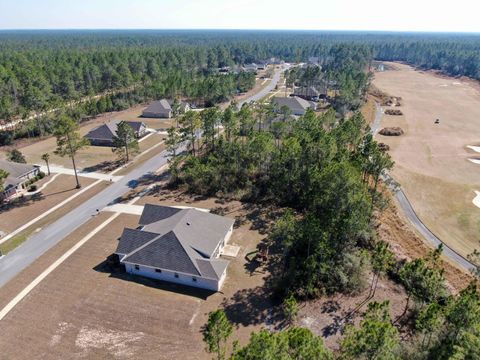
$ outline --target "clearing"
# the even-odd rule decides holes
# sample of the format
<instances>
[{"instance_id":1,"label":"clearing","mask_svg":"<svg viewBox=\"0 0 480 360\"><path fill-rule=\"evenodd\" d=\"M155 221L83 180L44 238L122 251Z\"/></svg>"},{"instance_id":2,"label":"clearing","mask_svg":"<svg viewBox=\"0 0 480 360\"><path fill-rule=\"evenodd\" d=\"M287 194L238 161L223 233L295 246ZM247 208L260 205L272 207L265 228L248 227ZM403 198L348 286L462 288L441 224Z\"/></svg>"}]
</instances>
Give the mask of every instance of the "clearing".
<instances>
[{"instance_id":1,"label":"clearing","mask_svg":"<svg viewBox=\"0 0 480 360\"><path fill-rule=\"evenodd\" d=\"M7 146L0 148L0 157L5 157L6 151L16 148L22 152L26 158L27 162L31 163L44 165L41 155L45 153L50 153L50 163L68 168L72 168L71 158L67 157L62 158L52 153L56 147L56 142L55 137L51 136L40 140L38 138L30 140L26 139L19 141L16 146ZM152 119L142 118L141 114L146 105L138 105L123 111L104 114L81 124L80 133L83 136L92 129L106 122L117 120L143 121L148 128L156 130L165 130L176 121L172 119ZM113 153L110 147L88 146L83 149L79 150L76 156L76 162L78 167L88 170L95 171L105 171L112 170L111 164L117 159L117 155ZM140 140L139 147L141 152L164 140L165 134L154 133L146 138Z\"/></svg>"},{"instance_id":2,"label":"clearing","mask_svg":"<svg viewBox=\"0 0 480 360\"><path fill-rule=\"evenodd\" d=\"M236 228L229 243L240 246L240 252L236 258L231 259L226 280L221 292L213 294L202 290L130 276L120 269L109 267L104 260L116 249L117 239L125 226L136 228L140 216L123 214L87 242L69 258L50 274L8 313L2 321L2 334L0 345L4 357L56 359L68 353L74 358L153 358L157 359L188 358L211 359L210 355L203 352L204 346L200 330L206 321L208 312L223 306L238 329L236 336L242 344L247 341L251 331L268 326L273 320L272 305L264 288L265 278L269 273L246 262L245 255L255 249L257 244L264 238L262 212L255 207L235 202L224 203L212 198L194 198L182 193L156 188L153 194L143 197L138 203L170 204L208 208L225 216L237 219ZM102 212L43 255L14 279L0 289L0 307L2 308L43 270L94 228L111 216L111 212Z\"/></svg>"},{"instance_id":3,"label":"clearing","mask_svg":"<svg viewBox=\"0 0 480 360\"><path fill-rule=\"evenodd\" d=\"M470 253L479 246L478 235L480 228L480 209L472 203L476 190L480 190L480 165L468 160L475 157L475 151L467 146L476 146L480 144L480 94L478 84L472 80L451 78L431 72L418 71L407 65L388 62L389 71L377 72L373 84L382 91L392 96L401 97L401 107L394 107L404 112L401 116L384 115L380 127L400 126L405 132L403 136L391 137L376 135L377 140L390 146L390 153L395 162L395 166L392 175L401 185L418 215L430 230L451 247L464 256ZM436 119L440 120L439 124L435 124Z\"/></svg>"}]
</instances>

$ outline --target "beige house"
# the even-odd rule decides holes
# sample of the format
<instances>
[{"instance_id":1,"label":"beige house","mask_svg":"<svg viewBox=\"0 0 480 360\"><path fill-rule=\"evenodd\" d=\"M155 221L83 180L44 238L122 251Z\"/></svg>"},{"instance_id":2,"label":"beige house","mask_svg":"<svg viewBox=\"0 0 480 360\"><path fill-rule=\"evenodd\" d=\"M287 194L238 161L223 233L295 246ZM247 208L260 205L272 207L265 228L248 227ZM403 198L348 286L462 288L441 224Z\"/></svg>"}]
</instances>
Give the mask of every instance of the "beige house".
<instances>
[{"instance_id":1,"label":"beige house","mask_svg":"<svg viewBox=\"0 0 480 360\"><path fill-rule=\"evenodd\" d=\"M24 164L0 160L0 169L6 171L9 175L4 181L3 190L0 194L0 199L4 200L8 200L12 198L25 192L26 188L25 183L29 180L35 177L40 171L40 167L37 165Z\"/></svg>"}]
</instances>

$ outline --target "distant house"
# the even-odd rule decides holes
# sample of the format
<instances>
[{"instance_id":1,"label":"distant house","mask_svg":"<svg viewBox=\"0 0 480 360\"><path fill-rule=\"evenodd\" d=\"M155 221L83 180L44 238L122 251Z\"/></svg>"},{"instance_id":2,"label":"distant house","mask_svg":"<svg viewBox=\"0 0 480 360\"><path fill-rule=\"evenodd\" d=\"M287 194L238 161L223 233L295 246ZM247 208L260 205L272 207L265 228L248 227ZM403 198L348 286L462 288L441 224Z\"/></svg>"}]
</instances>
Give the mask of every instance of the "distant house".
<instances>
[{"instance_id":1,"label":"distant house","mask_svg":"<svg viewBox=\"0 0 480 360\"><path fill-rule=\"evenodd\" d=\"M243 66L243 70L249 72L256 72L258 68L258 67L256 63L249 63L251 64L246 64Z\"/></svg>"},{"instance_id":2,"label":"distant house","mask_svg":"<svg viewBox=\"0 0 480 360\"><path fill-rule=\"evenodd\" d=\"M4 181L3 187L4 189L0 194L0 198L3 200L8 200L24 192L26 189L25 183L30 179L34 178L40 171L40 167L37 165L24 164L0 160L0 169L6 171L9 175Z\"/></svg>"},{"instance_id":3,"label":"distant house","mask_svg":"<svg viewBox=\"0 0 480 360\"><path fill-rule=\"evenodd\" d=\"M268 62L266 61L259 61L257 64L257 70L265 70L267 68L268 64Z\"/></svg>"},{"instance_id":4,"label":"distant house","mask_svg":"<svg viewBox=\"0 0 480 360\"><path fill-rule=\"evenodd\" d=\"M312 56L308 58L308 64L313 65L318 65L320 64L320 60L319 57L314 57Z\"/></svg>"},{"instance_id":5,"label":"distant house","mask_svg":"<svg viewBox=\"0 0 480 360\"><path fill-rule=\"evenodd\" d=\"M225 280L228 261L219 258L220 253L232 234L235 220L194 209L181 209L170 207L147 204L144 208L139 223L140 227L136 229L125 228L115 252L128 273L180 284L218 291Z\"/></svg>"},{"instance_id":6,"label":"distant house","mask_svg":"<svg viewBox=\"0 0 480 360\"><path fill-rule=\"evenodd\" d=\"M101 125L93 129L85 135L85 138L89 140L91 145L98 146L113 146L113 140L116 135L117 128L120 121L116 121ZM146 129L146 125L142 122L126 121L133 129L135 133L136 138L141 138L147 133Z\"/></svg>"},{"instance_id":7,"label":"distant house","mask_svg":"<svg viewBox=\"0 0 480 360\"><path fill-rule=\"evenodd\" d=\"M306 100L313 101L318 101L320 97L320 92L313 86L305 87L307 86L303 86L295 89L294 94L294 96L297 96Z\"/></svg>"},{"instance_id":8,"label":"distant house","mask_svg":"<svg viewBox=\"0 0 480 360\"><path fill-rule=\"evenodd\" d=\"M313 102L305 100L296 96L291 97L274 97L272 100L277 112L284 106L288 107L293 115L299 116L304 115L309 108L313 110L317 110L317 104Z\"/></svg>"},{"instance_id":9,"label":"distant house","mask_svg":"<svg viewBox=\"0 0 480 360\"><path fill-rule=\"evenodd\" d=\"M153 102L142 112L142 116L148 118L171 118L173 115L173 108L174 100L161 99ZM184 113L190 109L189 104L183 101L179 101L179 112Z\"/></svg>"}]
</instances>

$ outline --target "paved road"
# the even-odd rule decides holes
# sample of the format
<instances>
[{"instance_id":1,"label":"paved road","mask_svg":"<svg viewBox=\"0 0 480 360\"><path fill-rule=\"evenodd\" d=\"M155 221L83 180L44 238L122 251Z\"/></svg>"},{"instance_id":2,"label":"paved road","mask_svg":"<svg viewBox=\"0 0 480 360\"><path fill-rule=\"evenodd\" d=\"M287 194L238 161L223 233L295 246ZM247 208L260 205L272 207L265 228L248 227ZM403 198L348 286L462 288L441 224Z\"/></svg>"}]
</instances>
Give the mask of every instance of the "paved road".
<instances>
[{"instance_id":1,"label":"paved road","mask_svg":"<svg viewBox=\"0 0 480 360\"><path fill-rule=\"evenodd\" d=\"M58 220L51 224L32 236L20 246L0 259L0 288L44 253L90 219L90 218L96 214L96 209L101 209L108 205L112 205L116 199L131 190L133 184L141 178L155 171L167 163L167 154L165 151L154 157L118 180L105 189ZM279 80L281 71L277 71L269 85L258 93L245 100L248 102L263 98L267 94L273 89ZM180 151L185 150L181 147Z\"/></svg>"},{"instance_id":2,"label":"paved road","mask_svg":"<svg viewBox=\"0 0 480 360\"><path fill-rule=\"evenodd\" d=\"M268 95L271 91L275 89L275 87L280 79L281 73L285 71L289 68L290 68L290 65L285 65L280 69L276 69L273 76L271 81L270 82L267 86L257 93L244 100L239 102L238 104L238 108L242 108L241 107L244 103L248 103L253 101L257 101L263 98Z\"/></svg>"},{"instance_id":3,"label":"paved road","mask_svg":"<svg viewBox=\"0 0 480 360\"><path fill-rule=\"evenodd\" d=\"M167 163L167 154L164 152L149 160L137 168L133 169L130 173L108 187L58 220L51 224L32 236L27 241L17 248L9 253L0 260L0 287L1 287L45 252L63 239L87 221L97 213L96 209L100 209L112 203L118 198L130 190L133 184L143 176L153 172Z\"/></svg>"},{"instance_id":4,"label":"paved road","mask_svg":"<svg viewBox=\"0 0 480 360\"><path fill-rule=\"evenodd\" d=\"M455 262L461 267L467 270L475 269L476 266L440 240L436 235L429 230L417 215L414 210L404 191L400 188L396 189L394 194L404 214L422 236L435 247L437 247L441 244L443 244L443 254ZM371 128L372 134L375 134L378 130L381 121L382 115L381 107L376 103L376 116ZM388 173L385 177L389 179L392 179Z\"/></svg>"}]
</instances>

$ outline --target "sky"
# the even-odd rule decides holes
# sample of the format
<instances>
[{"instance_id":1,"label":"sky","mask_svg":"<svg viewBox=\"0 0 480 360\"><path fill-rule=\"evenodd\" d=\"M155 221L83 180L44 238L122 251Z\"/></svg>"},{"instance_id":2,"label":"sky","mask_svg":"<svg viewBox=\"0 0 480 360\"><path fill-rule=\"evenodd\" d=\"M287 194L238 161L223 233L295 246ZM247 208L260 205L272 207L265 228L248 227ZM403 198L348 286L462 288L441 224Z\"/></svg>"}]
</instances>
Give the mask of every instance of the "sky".
<instances>
[{"instance_id":1,"label":"sky","mask_svg":"<svg viewBox=\"0 0 480 360\"><path fill-rule=\"evenodd\" d=\"M389 0L211 0L0 0L0 29L277 29L300 30L369 30L394 31L480 32L480 22L478 18L480 11L480 1L476 0Z\"/></svg>"}]
</instances>

